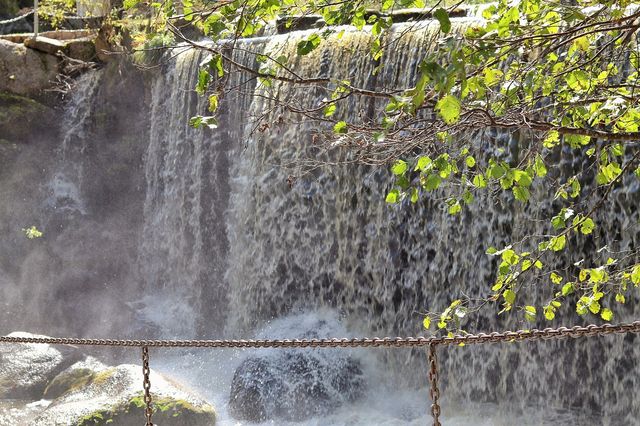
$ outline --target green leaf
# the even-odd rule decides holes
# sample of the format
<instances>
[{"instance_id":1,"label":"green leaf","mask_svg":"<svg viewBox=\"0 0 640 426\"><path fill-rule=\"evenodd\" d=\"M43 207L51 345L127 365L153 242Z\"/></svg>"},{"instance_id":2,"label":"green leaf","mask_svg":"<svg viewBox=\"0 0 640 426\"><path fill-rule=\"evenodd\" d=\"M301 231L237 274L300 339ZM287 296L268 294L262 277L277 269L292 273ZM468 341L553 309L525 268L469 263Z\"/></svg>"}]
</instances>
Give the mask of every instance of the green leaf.
<instances>
[{"instance_id":1,"label":"green leaf","mask_svg":"<svg viewBox=\"0 0 640 426\"><path fill-rule=\"evenodd\" d=\"M583 234L588 235L586 234L591 234L595 227L595 225L592 219L591 218L587 218L581 223L580 228L580 230Z\"/></svg>"},{"instance_id":2,"label":"green leaf","mask_svg":"<svg viewBox=\"0 0 640 426\"><path fill-rule=\"evenodd\" d=\"M423 156L418 159L415 169L416 170L425 171L428 167L428 166L432 164L432 159L427 156Z\"/></svg>"},{"instance_id":3,"label":"green leaf","mask_svg":"<svg viewBox=\"0 0 640 426\"><path fill-rule=\"evenodd\" d=\"M479 174L475 175L472 182L475 187L480 188L484 188L487 186L486 181L483 175L482 174Z\"/></svg>"},{"instance_id":4,"label":"green leaf","mask_svg":"<svg viewBox=\"0 0 640 426\"><path fill-rule=\"evenodd\" d=\"M333 128L334 133L339 134L346 134L348 131L348 126L346 122L344 121L340 121L336 123Z\"/></svg>"},{"instance_id":5,"label":"green leaf","mask_svg":"<svg viewBox=\"0 0 640 426\"><path fill-rule=\"evenodd\" d=\"M491 87L499 83L503 76L503 72L497 69L489 68L485 68L483 72L484 76L484 82L487 87Z\"/></svg>"},{"instance_id":6,"label":"green leaf","mask_svg":"<svg viewBox=\"0 0 640 426\"><path fill-rule=\"evenodd\" d=\"M536 318L536 308L533 306L528 305L524 307L525 319L530 322L535 322Z\"/></svg>"},{"instance_id":7,"label":"green leaf","mask_svg":"<svg viewBox=\"0 0 640 426\"><path fill-rule=\"evenodd\" d=\"M525 202L529 199L530 195L528 188L524 187L518 185L518 186L513 187L513 192L515 197L517 201Z\"/></svg>"},{"instance_id":8,"label":"green leaf","mask_svg":"<svg viewBox=\"0 0 640 426\"><path fill-rule=\"evenodd\" d=\"M541 156L537 154L536 159L536 160L533 166L533 169L538 177L545 177L547 174L547 169Z\"/></svg>"},{"instance_id":9,"label":"green leaf","mask_svg":"<svg viewBox=\"0 0 640 426\"><path fill-rule=\"evenodd\" d=\"M324 109L324 116L327 117L331 117L335 113L337 108L335 103L334 103L327 105Z\"/></svg>"},{"instance_id":10,"label":"green leaf","mask_svg":"<svg viewBox=\"0 0 640 426\"><path fill-rule=\"evenodd\" d=\"M565 296L569 294L573 293L574 289L573 287L573 283L567 283L562 287L561 292L563 296Z\"/></svg>"},{"instance_id":11,"label":"green leaf","mask_svg":"<svg viewBox=\"0 0 640 426\"><path fill-rule=\"evenodd\" d=\"M503 296L506 302L510 304L513 304L515 301L516 297L516 293L512 290L508 289L503 292Z\"/></svg>"},{"instance_id":12,"label":"green leaf","mask_svg":"<svg viewBox=\"0 0 640 426\"><path fill-rule=\"evenodd\" d=\"M559 142L559 135L558 131L554 130L552 130L548 132L546 137L543 142L543 146L546 148L552 148L558 144Z\"/></svg>"},{"instance_id":13,"label":"green leaf","mask_svg":"<svg viewBox=\"0 0 640 426\"><path fill-rule=\"evenodd\" d=\"M640 264L636 265L635 265L630 275L631 280L634 285L636 285L640 284Z\"/></svg>"},{"instance_id":14,"label":"green leaf","mask_svg":"<svg viewBox=\"0 0 640 426\"><path fill-rule=\"evenodd\" d=\"M605 308L601 311L600 315L603 320L607 321L611 321L613 318L613 313L609 308Z\"/></svg>"},{"instance_id":15,"label":"green leaf","mask_svg":"<svg viewBox=\"0 0 640 426\"><path fill-rule=\"evenodd\" d=\"M563 277L559 275L554 272L551 272L550 277L551 280L553 284L559 284L563 281Z\"/></svg>"},{"instance_id":16,"label":"green leaf","mask_svg":"<svg viewBox=\"0 0 640 426\"><path fill-rule=\"evenodd\" d=\"M564 235L559 235L561 236L552 237L549 242L549 247L554 251L559 251L563 250L566 244L566 236Z\"/></svg>"},{"instance_id":17,"label":"green leaf","mask_svg":"<svg viewBox=\"0 0 640 426\"><path fill-rule=\"evenodd\" d=\"M447 95L439 100L436 104L436 109L440 114L445 123L449 124L453 124L458 121L460 116L461 110L461 104L458 98L451 95Z\"/></svg>"},{"instance_id":18,"label":"green leaf","mask_svg":"<svg viewBox=\"0 0 640 426\"><path fill-rule=\"evenodd\" d=\"M218 96L215 94L209 96L209 105L208 110L212 113L214 113L218 108Z\"/></svg>"},{"instance_id":19,"label":"green leaf","mask_svg":"<svg viewBox=\"0 0 640 426\"><path fill-rule=\"evenodd\" d=\"M486 254L491 255L495 255L499 252L498 251L495 247L490 247L486 250Z\"/></svg>"},{"instance_id":20,"label":"green leaf","mask_svg":"<svg viewBox=\"0 0 640 426\"><path fill-rule=\"evenodd\" d=\"M24 227L22 230L28 239L32 239L41 238L44 234L35 227L37 226L32 226L30 227L25 229Z\"/></svg>"},{"instance_id":21,"label":"green leaf","mask_svg":"<svg viewBox=\"0 0 640 426\"><path fill-rule=\"evenodd\" d=\"M307 39L300 41L297 46L297 54L303 56L308 54L320 45L321 39L319 35L314 33L310 35Z\"/></svg>"},{"instance_id":22,"label":"green leaf","mask_svg":"<svg viewBox=\"0 0 640 426\"><path fill-rule=\"evenodd\" d=\"M211 78L211 76L208 71L204 70L205 69L200 69L198 75L198 79L197 84L195 89L198 95L202 96L206 91L208 89Z\"/></svg>"},{"instance_id":23,"label":"green leaf","mask_svg":"<svg viewBox=\"0 0 640 426\"><path fill-rule=\"evenodd\" d=\"M397 176L399 175L403 175L406 171L408 167L407 163L405 161L401 160L397 160L394 164L391 169L392 173Z\"/></svg>"},{"instance_id":24,"label":"green leaf","mask_svg":"<svg viewBox=\"0 0 640 426\"><path fill-rule=\"evenodd\" d=\"M547 319L549 321L553 320L555 317L555 312L554 308L549 305L548 305L544 307L544 313L545 319Z\"/></svg>"},{"instance_id":25,"label":"green leaf","mask_svg":"<svg viewBox=\"0 0 640 426\"><path fill-rule=\"evenodd\" d=\"M438 188L442 180L439 175L439 174L438 174L433 173L429 174L425 181L424 185L424 189L428 191L430 191L434 190Z\"/></svg>"},{"instance_id":26,"label":"green leaf","mask_svg":"<svg viewBox=\"0 0 640 426\"><path fill-rule=\"evenodd\" d=\"M465 160L467 167L472 168L475 166L476 162L474 157L472 156L467 156Z\"/></svg>"},{"instance_id":27,"label":"green leaf","mask_svg":"<svg viewBox=\"0 0 640 426\"><path fill-rule=\"evenodd\" d=\"M215 117L211 116L194 116L189 121L189 125L197 129L199 128L206 127L212 130L218 128L218 123Z\"/></svg>"},{"instance_id":28,"label":"green leaf","mask_svg":"<svg viewBox=\"0 0 640 426\"><path fill-rule=\"evenodd\" d=\"M217 77L220 78L224 76L225 72L224 72L222 55L217 55L212 58L212 59L209 65L211 69L215 69L216 71Z\"/></svg>"},{"instance_id":29,"label":"green leaf","mask_svg":"<svg viewBox=\"0 0 640 426\"><path fill-rule=\"evenodd\" d=\"M423 327L428 330L430 328L431 322L431 318L428 316L426 316L423 321Z\"/></svg>"},{"instance_id":30,"label":"green leaf","mask_svg":"<svg viewBox=\"0 0 640 426\"><path fill-rule=\"evenodd\" d=\"M418 201L419 196L418 189L416 188L412 188L410 201L414 204Z\"/></svg>"},{"instance_id":31,"label":"green leaf","mask_svg":"<svg viewBox=\"0 0 640 426\"><path fill-rule=\"evenodd\" d=\"M442 8L439 8L433 12L433 17L437 19L440 25L440 28L443 33L448 33L451 29L451 23L449 17L449 16L446 10Z\"/></svg>"},{"instance_id":32,"label":"green leaf","mask_svg":"<svg viewBox=\"0 0 640 426\"><path fill-rule=\"evenodd\" d=\"M399 191L394 189L388 193L385 200L387 203L394 204L398 202L400 197L400 195Z\"/></svg>"},{"instance_id":33,"label":"green leaf","mask_svg":"<svg viewBox=\"0 0 640 426\"><path fill-rule=\"evenodd\" d=\"M455 203L454 203L450 205L448 210L449 214L454 215L460 212L462 208L460 202L456 200Z\"/></svg>"}]
</instances>

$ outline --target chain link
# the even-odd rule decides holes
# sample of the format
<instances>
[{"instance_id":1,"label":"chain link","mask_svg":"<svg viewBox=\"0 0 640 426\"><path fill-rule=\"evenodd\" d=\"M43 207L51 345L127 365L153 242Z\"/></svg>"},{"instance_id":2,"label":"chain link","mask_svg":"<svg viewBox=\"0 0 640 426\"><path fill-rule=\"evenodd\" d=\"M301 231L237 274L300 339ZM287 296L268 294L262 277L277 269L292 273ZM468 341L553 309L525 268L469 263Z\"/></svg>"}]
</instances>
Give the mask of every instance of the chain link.
<instances>
[{"instance_id":1,"label":"chain link","mask_svg":"<svg viewBox=\"0 0 640 426\"><path fill-rule=\"evenodd\" d=\"M183 347L234 348L309 348L322 347L326 348L345 347L424 347L433 344L440 345L479 344L531 340L544 340L551 339L589 337L599 335L633 333L640 333L640 320L631 323L615 325L610 324L552 328L485 333L458 335L454 335L450 337L394 337L310 339L268 339L246 340L133 340L29 337L0 336L0 343L30 343L72 345L107 346L130 347Z\"/></svg>"},{"instance_id":2,"label":"chain link","mask_svg":"<svg viewBox=\"0 0 640 426\"><path fill-rule=\"evenodd\" d=\"M153 407L152 406L152 400L150 392L150 378L149 355L149 351L147 346L142 346L142 360L143 382L144 395L145 411L146 422L145 426L154 426L152 422Z\"/></svg>"},{"instance_id":3,"label":"chain link","mask_svg":"<svg viewBox=\"0 0 640 426\"><path fill-rule=\"evenodd\" d=\"M437 353L436 355L437 344L431 344L428 348L428 352L429 370L428 375L430 384L431 412L433 419L433 426L442 426L439 420L440 414L440 410L439 399L440 395L438 387Z\"/></svg>"}]
</instances>

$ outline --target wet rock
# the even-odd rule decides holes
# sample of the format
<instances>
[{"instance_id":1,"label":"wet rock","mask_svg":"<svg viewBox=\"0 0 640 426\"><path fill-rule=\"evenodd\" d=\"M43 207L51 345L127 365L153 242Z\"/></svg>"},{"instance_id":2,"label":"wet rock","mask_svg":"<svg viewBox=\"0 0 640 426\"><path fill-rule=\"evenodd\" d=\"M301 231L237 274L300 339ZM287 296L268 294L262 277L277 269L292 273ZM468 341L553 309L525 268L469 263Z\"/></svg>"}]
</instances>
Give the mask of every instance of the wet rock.
<instances>
[{"instance_id":1,"label":"wet rock","mask_svg":"<svg viewBox=\"0 0 640 426\"><path fill-rule=\"evenodd\" d=\"M22 96L5 93L0 92L0 139L12 142L28 142L32 137L40 132L47 132L51 134L54 124L54 113L52 109L32 99ZM16 123L21 123L21 125L16 125Z\"/></svg>"},{"instance_id":2,"label":"wet rock","mask_svg":"<svg viewBox=\"0 0 640 426\"><path fill-rule=\"evenodd\" d=\"M55 377L50 383L45 392L45 396L55 398L52 403L37 416L31 424L35 426L42 425L125 425L142 423L144 416L144 404L142 390L142 374L140 366L126 364L115 367L109 367L90 357L83 361L75 364ZM155 411L153 417L154 423L169 426L215 426L216 416L213 407L200 398L164 377L152 371L150 378L152 385L152 396Z\"/></svg>"},{"instance_id":3,"label":"wet rock","mask_svg":"<svg viewBox=\"0 0 640 426\"><path fill-rule=\"evenodd\" d=\"M51 87L52 83L55 79L58 71L58 58L26 47L22 44L14 43L6 40L0 39L0 91L8 92L20 95L36 95L41 93L45 89Z\"/></svg>"},{"instance_id":4,"label":"wet rock","mask_svg":"<svg viewBox=\"0 0 640 426\"><path fill-rule=\"evenodd\" d=\"M67 347L63 348L58 348L45 344L2 344L0 348L0 399L28 399L37 400L41 398L48 383L59 373L79 359L81 355L76 349ZM8 335L15 337L44 337L22 332L15 332Z\"/></svg>"},{"instance_id":5,"label":"wet rock","mask_svg":"<svg viewBox=\"0 0 640 426\"><path fill-rule=\"evenodd\" d=\"M356 400L363 394L365 381L360 363L351 357L332 352L291 351L263 357L250 357L244 360L235 372L231 388L229 407L231 414L237 419L257 422L276 418L292 421L299 421L319 414L326 413L344 403Z\"/></svg>"}]
</instances>

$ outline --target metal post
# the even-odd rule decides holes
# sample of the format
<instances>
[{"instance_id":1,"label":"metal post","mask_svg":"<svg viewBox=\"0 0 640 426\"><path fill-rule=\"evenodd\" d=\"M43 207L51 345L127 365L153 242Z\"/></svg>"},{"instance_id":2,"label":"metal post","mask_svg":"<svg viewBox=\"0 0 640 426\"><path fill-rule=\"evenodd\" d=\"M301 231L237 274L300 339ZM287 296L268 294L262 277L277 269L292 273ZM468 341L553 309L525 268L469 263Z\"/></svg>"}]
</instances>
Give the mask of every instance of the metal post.
<instances>
[{"instance_id":1,"label":"metal post","mask_svg":"<svg viewBox=\"0 0 640 426\"><path fill-rule=\"evenodd\" d=\"M38 38L39 28L39 24L38 5L38 0L34 0L34 38Z\"/></svg>"}]
</instances>

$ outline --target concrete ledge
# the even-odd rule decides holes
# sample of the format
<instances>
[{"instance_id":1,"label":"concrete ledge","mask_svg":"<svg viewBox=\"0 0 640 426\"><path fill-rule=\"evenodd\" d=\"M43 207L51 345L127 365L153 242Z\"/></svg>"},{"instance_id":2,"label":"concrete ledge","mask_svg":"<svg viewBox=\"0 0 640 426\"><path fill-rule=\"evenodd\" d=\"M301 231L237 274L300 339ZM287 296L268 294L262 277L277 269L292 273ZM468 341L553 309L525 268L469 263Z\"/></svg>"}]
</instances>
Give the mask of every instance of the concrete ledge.
<instances>
[{"instance_id":1,"label":"concrete ledge","mask_svg":"<svg viewBox=\"0 0 640 426\"><path fill-rule=\"evenodd\" d=\"M325 27L326 23L321 15L306 15L302 16L287 16L277 19L276 24L277 33L280 34L301 30ZM429 9L401 9L387 13L382 13L376 10L366 10L364 18L367 22L371 16L375 16L378 18L392 17L394 23L411 22L434 19ZM452 18L466 17L470 15L469 10L463 7L459 7L448 14Z\"/></svg>"}]
</instances>

